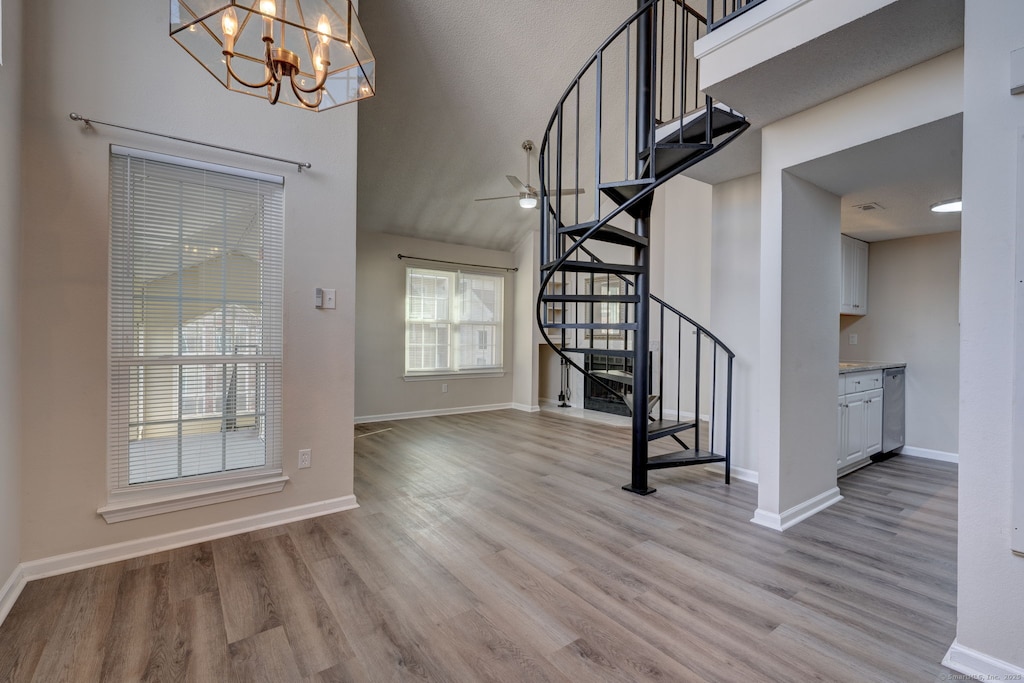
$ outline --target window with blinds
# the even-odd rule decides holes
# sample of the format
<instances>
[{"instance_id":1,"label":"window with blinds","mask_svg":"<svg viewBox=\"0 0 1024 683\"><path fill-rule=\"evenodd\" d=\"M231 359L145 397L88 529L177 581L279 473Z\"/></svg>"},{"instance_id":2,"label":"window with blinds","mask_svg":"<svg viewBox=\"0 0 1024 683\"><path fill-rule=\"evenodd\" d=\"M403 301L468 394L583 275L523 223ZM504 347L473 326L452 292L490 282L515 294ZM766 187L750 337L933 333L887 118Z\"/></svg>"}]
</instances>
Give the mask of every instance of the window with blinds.
<instances>
[{"instance_id":1,"label":"window with blinds","mask_svg":"<svg viewBox=\"0 0 1024 683\"><path fill-rule=\"evenodd\" d=\"M109 435L110 457L110 489L112 493L214 483L281 472L283 246L283 179L122 148L111 149L111 248L109 356L110 378Z\"/></svg>"},{"instance_id":2,"label":"window with blinds","mask_svg":"<svg viewBox=\"0 0 1024 683\"><path fill-rule=\"evenodd\" d=\"M406 304L406 375L487 372L502 371L502 337L503 277L476 273L408 268Z\"/></svg>"}]
</instances>

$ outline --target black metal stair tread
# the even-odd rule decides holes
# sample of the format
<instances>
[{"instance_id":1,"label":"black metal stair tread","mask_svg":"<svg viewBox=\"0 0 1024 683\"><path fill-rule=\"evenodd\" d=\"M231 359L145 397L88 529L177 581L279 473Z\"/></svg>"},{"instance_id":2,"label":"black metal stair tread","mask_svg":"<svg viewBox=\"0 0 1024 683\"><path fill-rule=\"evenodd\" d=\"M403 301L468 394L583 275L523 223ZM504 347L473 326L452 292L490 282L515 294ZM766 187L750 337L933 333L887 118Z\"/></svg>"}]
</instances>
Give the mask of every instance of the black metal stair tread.
<instances>
[{"instance_id":1,"label":"black metal stair tread","mask_svg":"<svg viewBox=\"0 0 1024 683\"><path fill-rule=\"evenodd\" d=\"M616 382L632 386L633 382L633 374L624 371L614 370L591 370L590 374L595 377L602 379Z\"/></svg>"},{"instance_id":2,"label":"black metal stair tread","mask_svg":"<svg viewBox=\"0 0 1024 683\"><path fill-rule=\"evenodd\" d=\"M689 142L677 143L679 142L668 142L664 143L655 143L654 150L682 150L696 153L709 150L714 148L713 144ZM649 147L639 152L638 157L644 161L650 156L651 148Z\"/></svg>"},{"instance_id":3,"label":"black metal stair tread","mask_svg":"<svg viewBox=\"0 0 1024 683\"><path fill-rule=\"evenodd\" d=\"M683 118L681 127L678 119L662 126L655 132L655 143L667 143L672 142L679 143L704 141L707 132L705 111L701 109ZM713 139L734 131L746 124L746 118L721 104L716 104L713 109L711 117L712 129L711 133Z\"/></svg>"},{"instance_id":4,"label":"black metal stair tread","mask_svg":"<svg viewBox=\"0 0 1024 683\"><path fill-rule=\"evenodd\" d=\"M653 193L648 189L654 181L648 177L638 180L632 180L603 183L599 185L599 190L615 203L621 205L646 191L647 196L637 201L626 209L626 213L635 219L649 214L653 201Z\"/></svg>"},{"instance_id":5,"label":"black metal stair tread","mask_svg":"<svg viewBox=\"0 0 1024 683\"><path fill-rule=\"evenodd\" d=\"M589 239L627 246L647 246L649 242L647 238L639 236L634 233L612 226L606 225L597 230ZM557 233L577 238L590 230L597 222L592 221L572 226L560 228Z\"/></svg>"},{"instance_id":6,"label":"black metal stair tread","mask_svg":"<svg viewBox=\"0 0 1024 683\"><path fill-rule=\"evenodd\" d=\"M544 327L559 329L579 329L602 330L638 330L638 323L632 323L545 323Z\"/></svg>"},{"instance_id":7,"label":"black metal stair tread","mask_svg":"<svg viewBox=\"0 0 1024 683\"><path fill-rule=\"evenodd\" d=\"M570 272L604 273L611 274L639 274L643 270L640 266L629 264L612 264L601 262L580 261L568 260L559 267L559 270ZM545 271L550 270L555 266L556 262L550 262L543 265L541 269Z\"/></svg>"},{"instance_id":8,"label":"black metal stair tread","mask_svg":"<svg viewBox=\"0 0 1024 683\"><path fill-rule=\"evenodd\" d=\"M648 440L654 440L694 428L696 425L696 420L685 420L681 421L671 420L659 420L650 422L648 429Z\"/></svg>"},{"instance_id":9,"label":"black metal stair tread","mask_svg":"<svg viewBox=\"0 0 1024 683\"><path fill-rule=\"evenodd\" d=\"M544 294L541 299L546 302L590 303L638 303L640 299L638 295L628 294L609 295L579 294Z\"/></svg>"},{"instance_id":10,"label":"black metal stair tread","mask_svg":"<svg viewBox=\"0 0 1024 683\"><path fill-rule=\"evenodd\" d=\"M674 452L649 458L647 464L647 469L651 470L693 465L716 463L725 461L726 457L713 453L697 449Z\"/></svg>"},{"instance_id":11,"label":"black metal stair tread","mask_svg":"<svg viewBox=\"0 0 1024 683\"><path fill-rule=\"evenodd\" d=\"M560 348L565 353L576 353L592 355L632 358L635 356L633 349L608 349L585 347L576 347L568 348Z\"/></svg>"}]
</instances>

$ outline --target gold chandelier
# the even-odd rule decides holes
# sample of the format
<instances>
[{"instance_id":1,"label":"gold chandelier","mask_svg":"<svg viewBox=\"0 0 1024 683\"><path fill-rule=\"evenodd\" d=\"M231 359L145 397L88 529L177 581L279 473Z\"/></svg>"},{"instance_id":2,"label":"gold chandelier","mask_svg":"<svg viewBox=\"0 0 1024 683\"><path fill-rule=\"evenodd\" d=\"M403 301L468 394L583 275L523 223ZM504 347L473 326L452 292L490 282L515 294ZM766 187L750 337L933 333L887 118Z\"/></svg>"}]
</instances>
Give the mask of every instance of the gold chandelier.
<instances>
[{"instance_id":1,"label":"gold chandelier","mask_svg":"<svg viewBox=\"0 0 1024 683\"><path fill-rule=\"evenodd\" d=\"M170 35L228 89L264 98L272 104L283 103L309 110L321 111L375 95L375 61L350 0L236 0L226 3L221 0L171 0Z\"/></svg>"}]
</instances>

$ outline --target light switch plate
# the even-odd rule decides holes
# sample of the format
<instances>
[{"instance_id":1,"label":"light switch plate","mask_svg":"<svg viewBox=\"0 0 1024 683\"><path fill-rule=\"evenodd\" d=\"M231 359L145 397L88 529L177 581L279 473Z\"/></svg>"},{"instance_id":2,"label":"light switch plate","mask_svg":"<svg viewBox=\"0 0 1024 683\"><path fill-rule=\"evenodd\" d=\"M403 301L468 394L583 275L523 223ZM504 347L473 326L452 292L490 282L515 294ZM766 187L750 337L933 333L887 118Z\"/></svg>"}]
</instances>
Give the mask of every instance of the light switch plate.
<instances>
[{"instance_id":1,"label":"light switch plate","mask_svg":"<svg viewBox=\"0 0 1024 683\"><path fill-rule=\"evenodd\" d=\"M336 309L336 289L330 288L323 289L324 296L323 307L326 309Z\"/></svg>"}]
</instances>

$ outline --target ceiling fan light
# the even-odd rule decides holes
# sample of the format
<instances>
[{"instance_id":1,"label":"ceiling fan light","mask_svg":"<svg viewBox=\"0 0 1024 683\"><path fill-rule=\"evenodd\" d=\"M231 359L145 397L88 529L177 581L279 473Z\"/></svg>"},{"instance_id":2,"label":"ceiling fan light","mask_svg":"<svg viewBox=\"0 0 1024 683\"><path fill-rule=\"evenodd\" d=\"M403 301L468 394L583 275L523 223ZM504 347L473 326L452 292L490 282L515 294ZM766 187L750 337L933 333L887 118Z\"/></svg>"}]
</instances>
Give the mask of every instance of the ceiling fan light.
<instances>
[{"instance_id":1,"label":"ceiling fan light","mask_svg":"<svg viewBox=\"0 0 1024 683\"><path fill-rule=\"evenodd\" d=\"M527 209L531 209L537 207L538 200L536 196L529 193L521 193L519 199L519 204L522 208Z\"/></svg>"},{"instance_id":2,"label":"ceiling fan light","mask_svg":"<svg viewBox=\"0 0 1024 683\"><path fill-rule=\"evenodd\" d=\"M959 198L952 199L944 200L935 204L931 205L930 210L933 212L941 213L962 212L962 200Z\"/></svg>"}]
</instances>

